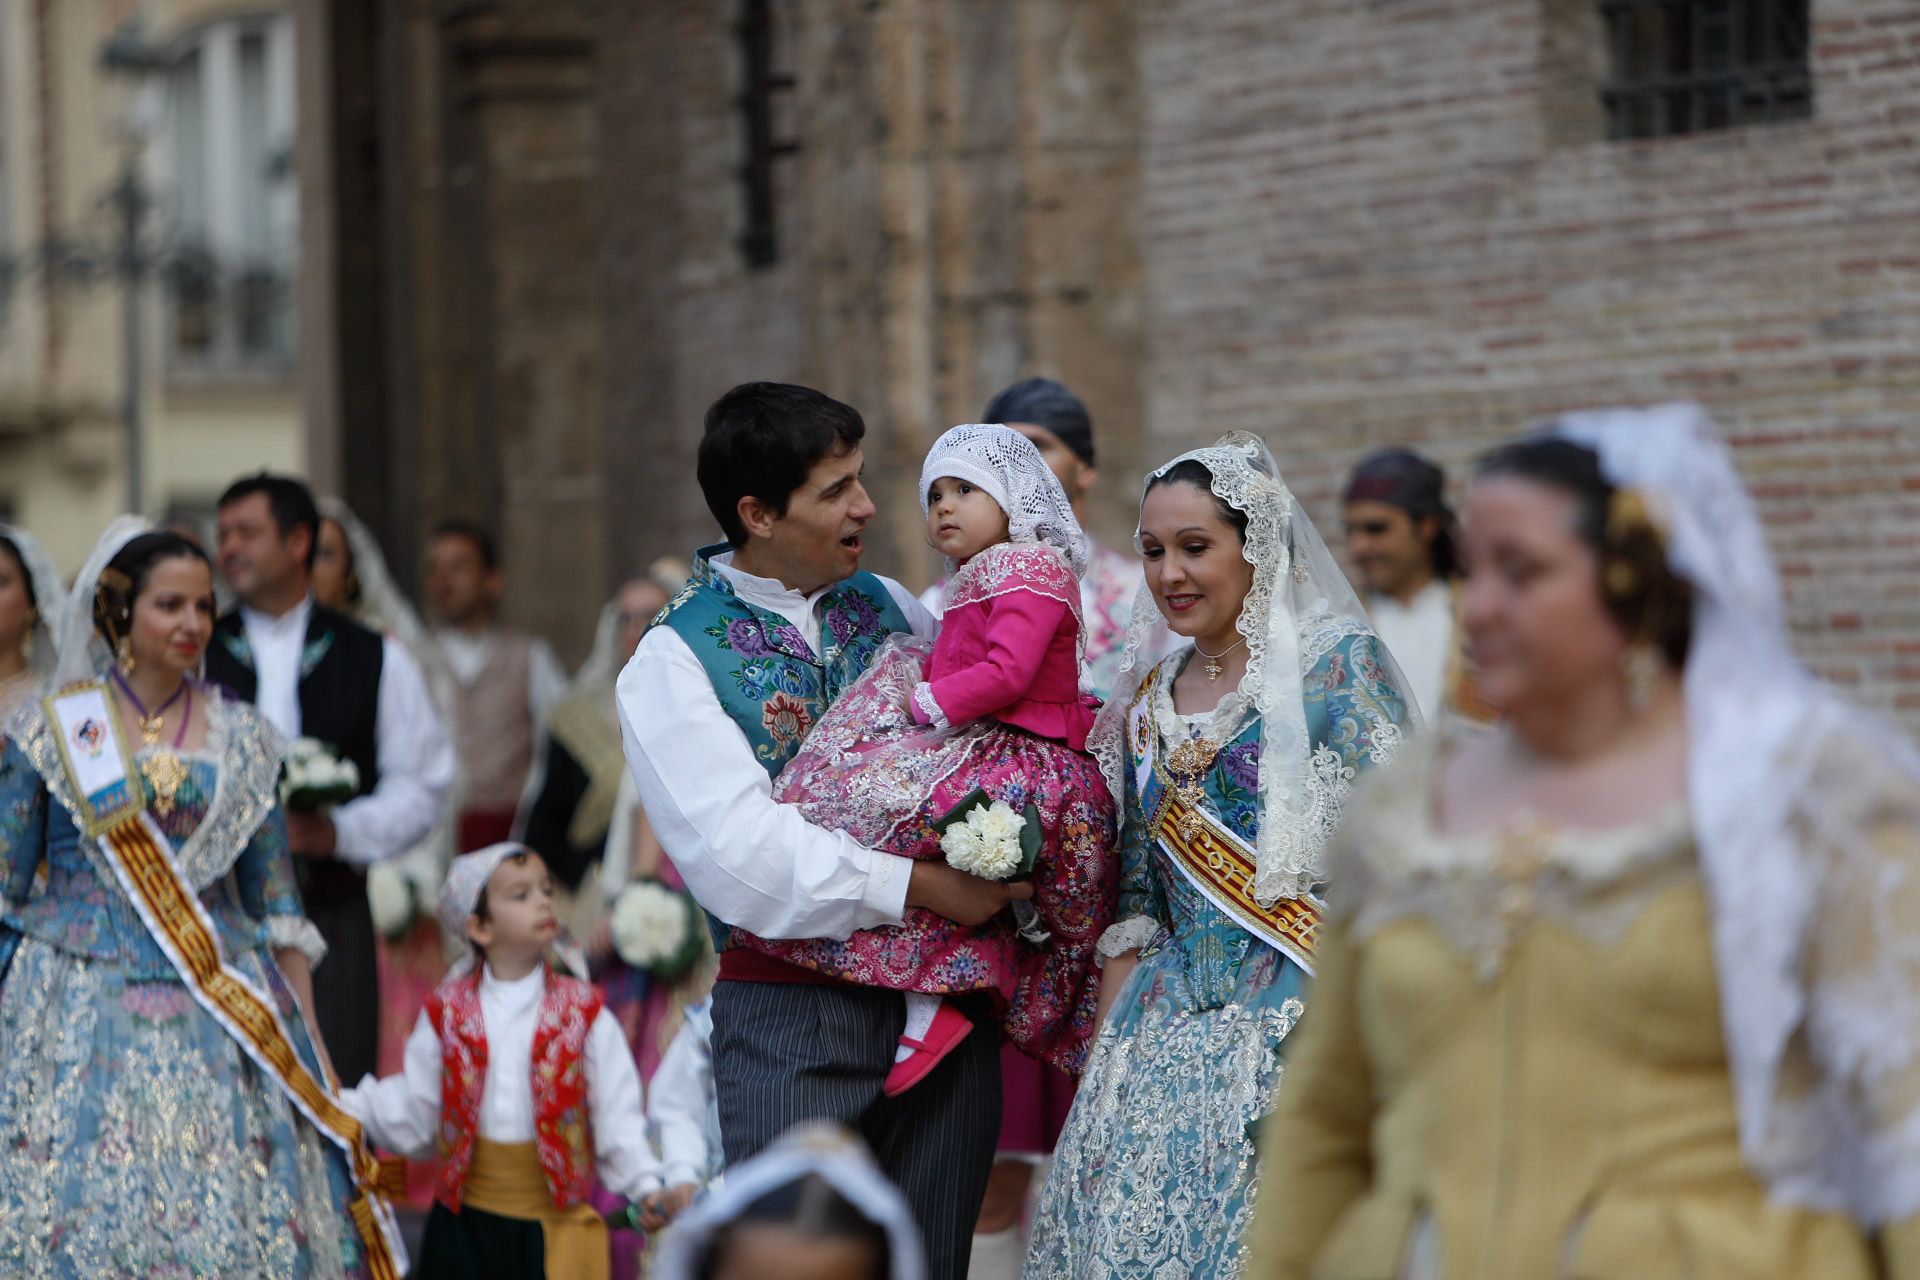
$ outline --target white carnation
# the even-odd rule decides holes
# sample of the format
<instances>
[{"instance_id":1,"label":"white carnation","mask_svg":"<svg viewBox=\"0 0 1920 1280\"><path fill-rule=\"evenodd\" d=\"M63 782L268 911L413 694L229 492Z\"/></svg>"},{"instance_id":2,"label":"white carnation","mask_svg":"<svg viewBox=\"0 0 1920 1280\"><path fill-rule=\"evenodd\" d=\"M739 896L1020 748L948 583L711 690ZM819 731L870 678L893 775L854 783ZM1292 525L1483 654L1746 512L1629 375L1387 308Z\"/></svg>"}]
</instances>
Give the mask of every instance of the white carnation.
<instances>
[{"instance_id":1,"label":"white carnation","mask_svg":"<svg viewBox=\"0 0 1920 1280\"><path fill-rule=\"evenodd\" d=\"M622 960L636 968L651 968L681 953L688 943L688 912L681 896L655 882L643 881L627 886L616 901L610 920L610 930L615 949Z\"/></svg>"},{"instance_id":2,"label":"white carnation","mask_svg":"<svg viewBox=\"0 0 1920 1280\"><path fill-rule=\"evenodd\" d=\"M969 825L975 825L983 841L990 844L1013 843L1017 845L1025 824L1025 818L1013 810L1004 801L996 801L987 809L975 809L969 816Z\"/></svg>"},{"instance_id":3,"label":"white carnation","mask_svg":"<svg viewBox=\"0 0 1920 1280\"><path fill-rule=\"evenodd\" d=\"M415 913L415 899L412 883L402 870L388 863L378 863L370 868L367 877L367 892L373 923L382 936L393 938L407 928Z\"/></svg>"},{"instance_id":4,"label":"white carnation","mask_svg":"<svg viewBox=\"0 0 1920 1280\"><path fill-rule=\"evenodd\" d=\"M1025 819L1002 801L969 810L964 820L949 827L941 838L941 847L948 863L958 869L985 879L1003 880L1017 872L1023 860L1020 835L1025 826Z\"/></svg>"}]
</instances>

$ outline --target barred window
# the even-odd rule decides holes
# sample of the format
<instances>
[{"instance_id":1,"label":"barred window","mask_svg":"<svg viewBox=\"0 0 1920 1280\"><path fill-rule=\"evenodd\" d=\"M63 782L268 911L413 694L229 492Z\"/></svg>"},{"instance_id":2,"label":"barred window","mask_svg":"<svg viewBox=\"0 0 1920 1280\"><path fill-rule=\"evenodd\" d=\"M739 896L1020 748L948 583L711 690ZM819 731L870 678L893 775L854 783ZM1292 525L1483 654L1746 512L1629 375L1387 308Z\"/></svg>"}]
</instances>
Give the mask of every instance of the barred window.
<instances>
[{"instance_id":1,"label":"barred window","mask_svg":"<svg viewBox=\"0 0 1920 1280\"><path fill-rule=\"evenodd\" d=\"M739 245L748 267L757 269L773 265L778 257L775 161L798 152L798 142L780 136L778 97L789 96L796 84L792 76L776 70L780 29L771 0L743 0L737 28L743 84L738 99L744 138L744 159L740 168L745 218Z\"/></svg>"},{"instance_id":2,"label":"barred window","mask_svg":"<svg viewBox=\"0 0 1920 1280\"><path fill-rule=\"evenodd\" d=\"M1613 78L1600 90L1612 139L1650 138L1811 117L1813 100L1809 58L1809 0L1600 0L1611 53Z\"/></svg>"}]
</instances>

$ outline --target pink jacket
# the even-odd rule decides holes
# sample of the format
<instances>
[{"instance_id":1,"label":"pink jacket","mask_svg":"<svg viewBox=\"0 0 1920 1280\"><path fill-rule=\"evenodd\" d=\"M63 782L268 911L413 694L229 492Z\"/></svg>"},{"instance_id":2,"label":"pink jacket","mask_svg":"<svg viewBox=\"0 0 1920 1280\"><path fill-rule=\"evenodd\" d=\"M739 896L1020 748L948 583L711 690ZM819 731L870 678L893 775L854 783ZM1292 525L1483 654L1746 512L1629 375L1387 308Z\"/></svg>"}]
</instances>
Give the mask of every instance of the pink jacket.
<instances>
[{"instance_id":1,"label":"pink jacket","mask_svg":"<svg viewBox=\"0 0 1920 1280\"><path fill-rule=\"evenodd\" d=\"M1097 704L1080 693L1081 596L1079 583L1058 551L1045 545L1001 543L984 551L963 564L949 583L942 625L927 670L927 682L915 693L915 719L957 725L986 716L1084 752Z\"/></svg>"}]
</instances>

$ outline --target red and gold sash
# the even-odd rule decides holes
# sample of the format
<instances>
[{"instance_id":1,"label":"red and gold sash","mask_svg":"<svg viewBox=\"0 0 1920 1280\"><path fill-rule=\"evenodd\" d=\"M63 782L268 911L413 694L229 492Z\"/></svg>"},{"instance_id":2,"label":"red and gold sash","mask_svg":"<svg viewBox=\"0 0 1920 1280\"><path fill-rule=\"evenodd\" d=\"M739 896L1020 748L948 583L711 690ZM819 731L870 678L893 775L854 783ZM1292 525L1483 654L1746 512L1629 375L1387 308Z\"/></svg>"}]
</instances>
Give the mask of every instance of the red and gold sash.
<instances>
[{"instance_id":1,"label":"red and gold sash","mask_svg":"<svg viewBox=\"0 0 1920 1280\"><path fill-rule=\"evenodd\" d=\"M397 1224L384 1194L399 1171L374 1158L358 1121L340 1107L331 1090L301 1060L270 996L226 960L214 923L173 862L166 839L137 797L141 794L130 777L118 794L108 785L82 786L83 775L111 768L109 746L97 735L110 734L120 762L130 760L119 740L118 716L97 714L104 705L110 713L110 696L99 682L64 689L45 700L48 723L60 739L62 762L76 794L94 798L82 820L150 933L195 998L318 1131L344 1152L358 1193L350 1207L373 1280L400 1280L408 1264ZM77 756L92 756L76 770Z\"/></svg>"}]
</instances>

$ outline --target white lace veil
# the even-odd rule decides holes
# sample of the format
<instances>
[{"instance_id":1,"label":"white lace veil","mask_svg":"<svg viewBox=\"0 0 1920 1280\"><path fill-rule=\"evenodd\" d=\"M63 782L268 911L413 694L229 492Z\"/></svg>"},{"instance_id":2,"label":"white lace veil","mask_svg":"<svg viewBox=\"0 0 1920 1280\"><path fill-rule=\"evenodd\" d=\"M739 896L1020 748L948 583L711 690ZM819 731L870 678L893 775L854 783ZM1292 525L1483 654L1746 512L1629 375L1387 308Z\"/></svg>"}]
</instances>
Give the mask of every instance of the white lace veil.
<instances>
[{"instance_id":1,"label":"white lace veil","mask_svg":"<svg viewBox=\"0 0 1920 1280\"><path fill-rule=\"evenodd\" d=\"M115 659L104 639L97 634L94 624L94 600L100 576L120 550L137 537L152 530L146 518L137 515L121 515L111 523L96 544L69 591L59 624L60 645L55 684L60 686L101 676Z\"/></svg>"},{"instance_id":2,"label":"white lace veil","mask_svg":"<svg viewBox=\"0 0 1920 1280\"><path fill-rule=\"evenodd\" d=\"M991 495L1007 514L1010 542L1042 542L1062 552L1076 578L1084 577L1089 563L1090 543L1074 515L1065 491L1028 438L1001 424L963 424L949 429L933 445L922 468L919 493L923 516L927 513L929 485L944 475L971 483ZM950 574L958 567L948 558L947 570Z\"/></svg>"},{"instance_id":3,"label":"white lace veil","mask_svg":"<svg viewBox=\"0 0 1920 1280\"><path fill-rule=\"evenodd\" d=\"M1804 668L1790 648L1779 581L1762 526L1725 444L1700 406L1675 405L1572 414L1548 424L1547 433L1593 448L1609 483L1639 492L1667 536L1669 562L1695 589L1692 635L1683 681L1688 740L1688 787L1694 832L1714 911L1714 945L1744 1156L1780 1199L1878 1224L1920 1215L1920 751L1892 725L1843 703Z\"/></svg>"},{"instance_id":4,"label":"white lace veil","mask_svg":"<svg viewBox=\"0 0 1920 1280\"><path fill-rule=\"evenodd\" d=\"M27 530L0 522L0 532L17 550L32 588L37 619L33 630L32 647L29 669L37 682L43 684L54 675L59 663L59 638L65 595L57 569L37 540Z\"/></svg>"},{"instance_id":5,"label":"white lace veil","mask_svg":"<svg viewBox=\"0 0 1920 1280\"><path fill-rule=\"evenodd\" d=\"M397 638L416 658L431 649L429 636L419 614L393 580L377 539L340 498L327 496L316 501L322 516L338 523L344 531L352 559L353 573L359 588L359 601L351 608L357 621L371 630Z\"/></svg>"},{"instance_id":6,"label":"white lace veil","mask_svg":"<svg viewBox=\"0 0 1920 1280\"><path fill-rule=\"evenodd\" d=\"M1200 732L1212 742L1230 742L1256 714L1261 719L1260 804L1254 896L1262 905L1300 895L1326 877L1322 853L1339 812L1329 811L1325 788L1315 784L1316 763L1302 693L1302 677L1348 636L1375 634L1360 601L1321 536L1293 498L1266 443L1247 432L1233 432L1208 447L1184 453L1148 475L1146 489L1183 462L1197 462L1210 474L1212 494L1247 517L1243 556L1253 567L1253 580L1237 623L1248 647L1248 665L1238 688L1223 698ZM1139 589L1113 693L1101 711L1090 742L1115 797L1120 796L1127 761L1126 722L1128 709L1146 675L1138 656L1161 619L1149 587ZM1420 721L1410 700L1402 723L1373 726L1376 751L1383 756ZM1380 662L1397 688L1406 687L1385 646L1376 646Z\"/></svg>"}]
</instances>

